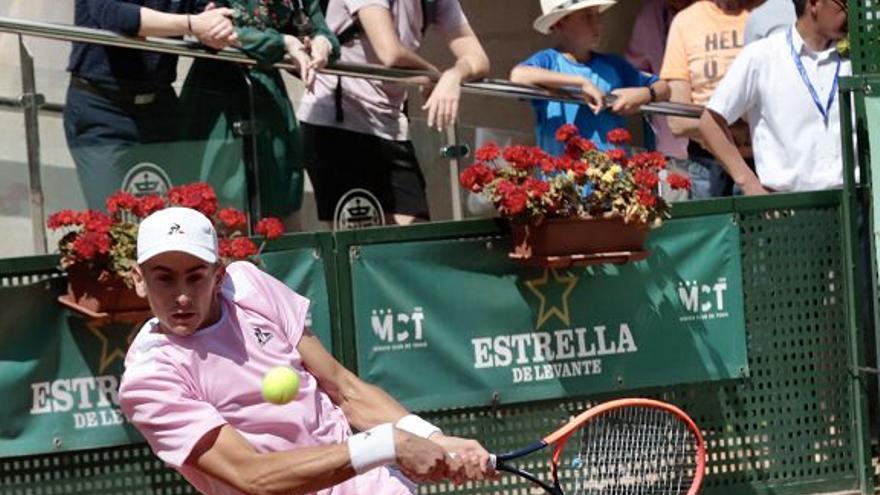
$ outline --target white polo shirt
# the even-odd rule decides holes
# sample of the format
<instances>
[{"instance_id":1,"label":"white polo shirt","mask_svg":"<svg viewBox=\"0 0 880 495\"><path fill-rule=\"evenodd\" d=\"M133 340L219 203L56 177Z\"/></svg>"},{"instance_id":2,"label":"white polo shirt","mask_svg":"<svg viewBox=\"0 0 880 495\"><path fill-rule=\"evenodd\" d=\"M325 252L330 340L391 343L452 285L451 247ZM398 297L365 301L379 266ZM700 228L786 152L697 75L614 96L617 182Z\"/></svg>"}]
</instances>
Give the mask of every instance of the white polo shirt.
<instances>
[{"instance_id":1,"label":"white polo shirt","mask_svg":"<svg viewBox=\"0 0 880 495\"><path fill-rule=\"evenodd\" d=\"M805 191L838 188L843 185L839 105L839 95L836 96L825 121L795 63L786 30L746 46L733 63L706 106L732 123L745 115L750 126L757 174L763 186L779 191ZM825 107L833 87L839 58L834 47L816 53L806 46L796 28L792 28L791 44L798 55L820 102ZM847 59L840 63L839 77L852 75L851 64Z\"/></svg>"}]
</instances>

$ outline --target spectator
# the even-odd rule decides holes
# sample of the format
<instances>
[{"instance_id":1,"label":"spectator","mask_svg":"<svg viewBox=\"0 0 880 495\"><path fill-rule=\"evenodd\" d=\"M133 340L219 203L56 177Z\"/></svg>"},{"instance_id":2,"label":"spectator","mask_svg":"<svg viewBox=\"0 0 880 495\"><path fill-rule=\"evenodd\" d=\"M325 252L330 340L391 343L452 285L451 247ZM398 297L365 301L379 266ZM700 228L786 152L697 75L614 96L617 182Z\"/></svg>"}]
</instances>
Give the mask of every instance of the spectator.
<instances>
[{"instance_id":1,"label":"spectator","mask_svg":"<svg viewBox=\"0 0 880 495\"><path fill-rule=\"evenodd\" d=\"M186 108L184 129L187 139L196 143L201 179L215 186L220 202L228 204L241 204L246 198L244 154L250 152L241 142L241 132L234 127L238 123L250 123L251 138L256 149L257 182L260 194L260 216L283 217L289 230L297 228L297 220L294 214L301 206L304 176L298 123L279 71L271 65L288 58L299 67L300 75L307 89L311 89L316 71L338 55L338 41L325 25L318 0L304 1L306 12L301 12L294 2L279 0L218 0L218 4L233 8L239 48L259 63L246 69L232 63L206 59L196 59L181 93L181 105ZM294 23L300 14L307 15L314 29L313 37L305 42L296 37L307 33L299 33ZM255 110L254 117L250 115L251 99Z\"/></svg>"},{"instance_id":2,"label":"spectator","mask_svg":"<svg viewBox=\"0 0 880 495\"><path fill-rule=\"evenodd\" d=\"M729 66L743 48L744 30L749 8L755 0L700 0L678 13L672 22L660 77L669 82L672 102L705 105ZM690 138L689 157L703 167L703 175L691 176L694 182L693 197L700 198L732 195L733 182L724 172L712 156L700 143L699 119L675 117L668 117L669 127L675 135ZM750 154L748 128L742 123L738 123L732 131L743 154Z\"/></svg>"},{"instance_id":3,"label":"spectator","mask_svg":"<svg viewBox=\"0 0 880 495\"><path fill-rule=\"evenodd\" d=\"M373 207L389 215L388 222L402 225L430 219L424 181L410 137L408 118L404 109L407 91L404 85L358 78L318 75L314 92L304 96L300 109L306 149L306 166L315 189L319 220L332 221L337 210L345 216L367 202L378 202ZM427 112L427 125L443 130L456 120L458 112L461 82L483 78L488 73L489 61L457 0L330 0L327 13L328 23L343 42L341 61L349 63L368 63L394 67L437 71L436 67L416 53L428 27L436 27L456 60L452 66L442 72L423 107ZM361 196L354 190L365 190L370 194Z\"/></svg>"},{"instance_id":4,"label":"spectator","mask_svg":"<svg viewBox=\"0 0 880 495\"><path fill-rule=\"evenodd\" d=\"M585 0L577 3L564 0L542 0L542 14L534 23L534 29L545 35L553 34L557 46L539 51L513 69L510 76L512 82L555 88L579 88L588 104L584 105L559 102L533 100L536 116L536 135L539 146L550 154L560 155L564 148L555 138L556 130L564 124L575 124L584 136L590 139L602 149L608 148L606 135L609 130L626 126L624 115L634 114L644 104L654 101L665 101L669 97L668 85L654 76L642 73L621 57L597 52L602 36L601 12L616 4L616 0ZM610 93L615 97L609 109L605 110L604 93Z\"/></svg>"},{"instance_id":5,"label":"spectator","mask_svg":"<svg viewBox=\"0 0 880 495\"><path fill-rule=\"evenodd\" d=\"M668 35L672 20L677 13L691 4L693 0L648 0L643 5L636 18L626 55L627 60L635 67L641 71L653 74L660 74ZM691 174L690 166L699 167L699 165L689 161L687 151L688 139L674 136L669 128L666 116L652 116L649 121L655 137L655 148L669 158L669 169L677 169L686 174ZM688 191L682 191L686 197Z\"/></svg>"},{"instance_id":6,"label":"spectator","mask_svg":"<svg viewBox=\"0 0 880 495\"><path fill-rule=\"evenodd\" d=\"M747 46L733 64L713 95L701 120L701 138L746 194L753 195L776 191L803 191L837 188L842 185L842 167L838 89L838 79L851 74L851 64L836 52L835 41L845 36L847 15L846 6L842 0L795 0L794 5L799 19L795 26ZM753 135L757 174L747 167L725 131L726 124L746 116Z\"/></svg>"},{"instance_id":7,"label":"spectator","mask_svg":"<svg viewBox=\"0 0 880 495\"><path fill-rule=\"evenodd\" d=\"M797 19L796 13L792 0L766 0L764 3L752 10L747 21L745 29L745 44L747 45L757 40L765 38L776 32L779 32L794 24Z\"/></svg>"},{"instance_id":8,"label":"spectator","mask_svg":"<svg viewBox=\"0 0 880 495\"><path fill-rule=\"evenodd\" d=\"M477 480L492 476L488 452L476 441L444 435L440 429L409 413L383 390L365 383L334 359L305 325L309 301L246 261L223 265L218 256L217 237L209 219L194 209L169 207L144 219L138 231L137 263L133 273L137 292L147 298L156 317L145 323L128 350L118 398L125 415L142 433L157 456L180 472L201 494L218 495L317 493L324 495L402 495L412 493L406 482L386 467L394 462L412 481ZM300 384L289 404L270 404L260 395L261 379L275 367L285 367L298 376ZM364 432L353 436L352 427Z\"/></svg>"},{"instance_id":9,"label":"spectator","mask_svg":"<svg viewBox=\"0 0 880 495\"><path fill-rule=\"evenodd\" d=\"M180 117L177 96L171 85L176 78L177 57L161 53L74 42L68 68L71 75L63 118L66 140L77 169L78 177L89 208L103 210L106 197L122 187L128 168L121 159L127 151L141 144L166 142L180 140L179 129L175 124ZM128 36L160 36L179 37L187 34L197 36L202 43L220 49L237 40L230 21L232 10L223 8L192 15L195 1L153 0L76 0L74 12L76 26L110 30ZM161 163L161 155L154 161Z\"/></svg>"}]
</instances>

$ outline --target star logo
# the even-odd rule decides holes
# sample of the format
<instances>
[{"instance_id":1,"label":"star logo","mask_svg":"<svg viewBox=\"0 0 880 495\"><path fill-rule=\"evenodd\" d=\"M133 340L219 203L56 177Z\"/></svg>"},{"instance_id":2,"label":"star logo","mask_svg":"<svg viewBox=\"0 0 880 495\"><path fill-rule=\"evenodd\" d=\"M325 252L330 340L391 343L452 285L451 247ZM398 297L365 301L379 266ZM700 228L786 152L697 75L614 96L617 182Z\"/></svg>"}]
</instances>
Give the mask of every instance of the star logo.
<instances>
[{"instance_id":1,"label":"star logo","mask_svg":"<svg viewBox=\"0 0 880 495\"><path fill-rule=\"evenodd\" d=\"M108 323L99 321L91 321L85 324L87 328L101 343L101 354L98 368L100 373L104 373L117 359L124 362L127 350L139 328L136 322L114 321Z\"/></svg>"},{"instance_id":2,"label":"star logo","mask_svg":"<svg viewBox=\"0 0 880 495\"><path fill-rule=\"evenodd\" d=\"M578 282L578 277L567 273L563 276L555 269L546 268L540 278L525 281L524 285L536 296L540 303L536 325L536 329L540 329L551 317L555 316L566 325L570 325L570 315L568 299Z\"/></svg>"}]
</instances>

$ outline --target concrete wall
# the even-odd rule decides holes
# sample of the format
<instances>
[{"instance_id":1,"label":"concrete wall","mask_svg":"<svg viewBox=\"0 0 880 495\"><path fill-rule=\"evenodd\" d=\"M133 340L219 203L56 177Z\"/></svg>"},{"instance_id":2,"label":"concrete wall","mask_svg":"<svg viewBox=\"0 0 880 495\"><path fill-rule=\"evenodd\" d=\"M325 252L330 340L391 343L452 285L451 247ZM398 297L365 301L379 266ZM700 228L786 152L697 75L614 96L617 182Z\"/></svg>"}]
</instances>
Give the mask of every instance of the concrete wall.
<instances>
[{"instance_id":1,"label":"concrete wall","mask_svg":"<svg viewBox=\"0 0 880 495\"><path fill-rule=\"evenodd\" d=\"M550 40L532 30L531 24L539 12L539 0L462 0L463 7L493 61L491 77L506 79L512 67L531 53L547 46ZM5 234L0 243L0 257L20 256L34 253L29 215L25 138L22 113L0 108L0 228ZM472 147L487 139L525 143L532 142L532 114L528 103L507 99L465 96L462 104L461 139ZM84 208L84 203L64 138L61 119L57 116L42 115L40 119L41 156L47 213L63 208ZM450 163L439 158L439 151L445 142L445 137L425 128L418 110L422 98L415 94L412 106L413 135L428 184L432 215L439 220L451 218L450 182ZM25 38L36 60L37 89L51 102L63 102L68 78L64 71L69 53L69 43L33 38ZM0 4L0 16L63 23L73 23L73 0L2 0ZM640 4L640 0L624 0L605 14L606 30L605 51L622 53L626 45L632 20ZM17 36L0 33L0 96L17 98L21 93ZM439 61L441 66L450 62L450 56L435 36L430 36L423 50L428 58ZM303 226L308 229L319 228L309 185L302 215ZM295 106L303 90L297 80L287 78L288 84ZM182 58L178 74L185 76L190 61Z\"/></svg>"}]
</instances>

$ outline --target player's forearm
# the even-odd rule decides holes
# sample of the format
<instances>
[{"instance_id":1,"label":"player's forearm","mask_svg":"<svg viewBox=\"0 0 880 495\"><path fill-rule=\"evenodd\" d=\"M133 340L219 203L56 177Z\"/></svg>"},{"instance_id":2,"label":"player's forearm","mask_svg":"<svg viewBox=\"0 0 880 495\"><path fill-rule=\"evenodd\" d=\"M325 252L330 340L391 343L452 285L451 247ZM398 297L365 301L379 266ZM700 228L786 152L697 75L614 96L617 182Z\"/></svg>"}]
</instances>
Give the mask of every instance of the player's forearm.
<instances>
[{"instance_id":1,"label":"player's forearm","mask_svg":"<svg viewBox=\"0 0 880 495\"><path fill-rule=\"evenodd\" d=\"M581 87L587 79L580 76L567 74L529 66L517 66L511 71L510 78L513 83L554 88Z\"/></svg>"},{"instance_id":2,"label":"player's forearm","mask_svg":"<svg viewBox=\"0 0 880 495\"><path fill-rule=\"evenodd\" d=\"M345 443L327 446L297 449L293 451L263 454L258 455L247 467L242 470L243 484L246 492L258 495L295 494L313 493L326 488L334 486L347 480L356 474L351 464L349 449Z\"/></svg>"},{"instance_id":3,"label":"player's forearm","mask_svg":"<svg viewBox=\"0 0 880 495\"><path fill-rule=\"evenodd\" d=\"M392 397L381 389L365 382L353 375L351 379L347 380L341 388L341 397L337 403L342 409L352 427L359 431L363 431L383 423L394 423L402 417L408 414L407 410Z\"/></svg>"},{"instance_id":4,"label":"player's forearm","mask_svg":"<svg viewBox=\"0 0 880 495\"><path fill-rule=\"evenodd\" d=\"M182 36L189 33L188 15L172 14L161 12L141 6L140 13L141 18L138 36L146 36L167 37Z\"/></svg>"},{"instance_id":5,"label":"player's forearm","mask_svg":"<svg viewBox=\"0 0 880 495\"><path fill-rule=\"evenodd\" d=\"M726 124L721 117L706 109L699 121L698 127L703 144L716 158L720 162L721 166L734 180L741 187L749 182L758 181L757 177L744 161L728 132L725 132Z\"/></svg>"}]
</instances>

